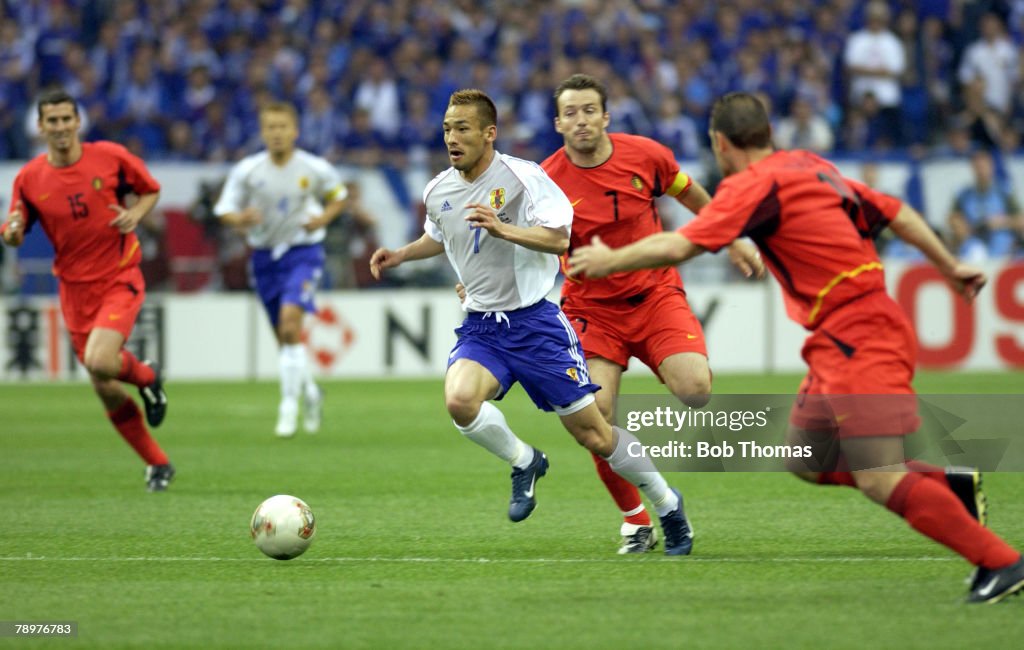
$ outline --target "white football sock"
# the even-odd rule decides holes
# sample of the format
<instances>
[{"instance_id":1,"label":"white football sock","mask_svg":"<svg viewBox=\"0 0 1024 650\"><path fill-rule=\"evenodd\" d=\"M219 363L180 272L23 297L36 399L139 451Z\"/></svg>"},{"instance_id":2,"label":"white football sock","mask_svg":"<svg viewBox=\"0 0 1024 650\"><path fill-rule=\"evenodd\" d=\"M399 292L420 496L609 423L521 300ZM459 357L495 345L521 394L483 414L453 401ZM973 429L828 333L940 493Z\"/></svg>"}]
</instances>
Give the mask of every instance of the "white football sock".
<instances>
[{"instance_id":1,"label":"white football sock","mask_svg":"<svg viewBox=\"0 0 1024 650\"><path fill-rule=\"evenodd\" d=\"M282 345L279 354L279 365L282 402L297 402L303 386L303 378L307 368L305 348L302 344Z\"/></svg>"},{"instance_id":2,"label":"white football sock","mask_svg":"<svg viewBox=\"0 0 1024 650\"><path fill-rule=\"evenodd\" d=\"M631 457L627 451L631 442L639 442L635 436L625 430L618 427L611 427L617 435L617 443L613 452L606 460L614 471L640 489L651 502L659 516L663 516L675 509L678 505L679 501L651 460L646 457Z\"/></svg>"},{"instance_id":3,"label":"white football sock","mask_svg":"<svg viewBox=\"0 0 1024 650\"><path fill-rule=\"evenodd\" d=\"M501 411L489 402L484 401L481 406L478 416L467 426L454 425L464 436L483 447L495 455L518 468L525 468L533 459L533 448L521 440L511 431Z\"/></svg>"},{"instance_id":4,"label":"white football sock","mask_svg":"<svg viewBox=\"0 0 1024 650\"><path fill-rule=\"evenodd\" d=\"M306 398L310 400L315 400L319 398L320 394L320 390L314 379L313 372L313 365L309 360L308 353L303 345L303 369L302 384Z\"/></svg>"}]
</instances>

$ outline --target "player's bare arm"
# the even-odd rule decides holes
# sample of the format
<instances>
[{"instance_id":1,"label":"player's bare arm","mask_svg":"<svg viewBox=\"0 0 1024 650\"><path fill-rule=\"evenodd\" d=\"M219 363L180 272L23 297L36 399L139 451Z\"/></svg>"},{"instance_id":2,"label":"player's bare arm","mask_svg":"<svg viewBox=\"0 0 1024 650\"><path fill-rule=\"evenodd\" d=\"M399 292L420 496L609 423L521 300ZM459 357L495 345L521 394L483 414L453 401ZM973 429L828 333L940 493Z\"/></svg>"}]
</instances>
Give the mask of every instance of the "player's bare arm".
<instances>
[{"instance_id":1,"label":"player's bare arm","mask_svg":"<svg viewBox=\"0 0 1024 650\"><path fill-rule=\"evenodd\" d=\"M335 220L343 211L346 205L346 199L340 199L328 203L321 214L313 217L302 226L308 232L312 232L320 228L325 227Z\"/></svg>"},{"instance_id":2,"label":"player's bare arm","mask_svg":"<svg viewBox=\"0 0 1024 650\"><path fill-rule=\"evenodd\" d=\"M490 206L482 204L470 204L465 207L471 212L465 217L466 221L486 230L493 237L502 239L535 251L556 254L562 254L568 249L569 241L569 234L565 228L551 228L544 226L535 226L524 228L504 223L498 219L496 212Z\"/></svg>"},{"instance_id":3,"label":"player's bare arm","mask_svg":"<svg viewBox=\"0 0 1024 650\"><path fill-rule=\"evenodd\" d=\"M7 219L0 230L0 236L5 244L12 247L18 247L23 243L25 223L23 202L20 200L15 204L15 208L8 215Z\"/></svg>"},{"instance_id":4,"label":"player's bare arm","mask_svg":"<svg viewBox=\"0 0 1024 650\"><path fill-rule=\"evenodd\" d=\"M681 263L704 252L704 248L695 244L677 232L665 232L651 235L626 246L612 250L595 235L590 245L576 249L569 260L569 275L573 277L584 275L590 278L601 278L617 272L628 271L674 265Z\"/></svg>"},{"instance_id":5,"label":"player's bare arm","mask_svg":"<svg viewBox=\"0 0 1024 650\"><path fill-rule=\"evenodd\" d=\"M438 242L425 234L417 240L395 250L380 248L375 251L370 261L370 270L374 278L378 280L382 277L382 270L397 267L404 262L425 259L439 255L444 252L444 243Z\"/></svg>"},{"instance_id":6,"label":"player's bare arm","mask_svg":"<svg viewBox=\"0 0 1024 650\"><path fill-rule=\"evenodd\" d=\"M902 204L895 220L890 223L890 227L897 236L920 250L943 275L955 291L970 302L987 282L987 275L978 268L959 262L947 249L932 229L918 212L906 204Z\"/></svg>"},{"instance_id":7,"label":"player's bare arm","mask_svg":"<svg viewBox=\"0 0 1024 650\"><path fill-rule=\"evenodd\" d=\"M122 234L126 234L135 230L139 223L152 209L157 203L159 199L159 191L141 195L136 202L131 208L126 208L120 205L114 204L109 206L116 214L115 218L110 221L110 225L118 229Z\"/></svg>"},{"instance_id":8,"label":"player's bare arm","mask_svg":"<svg viewBox=\"0 0 1024 650\"><path fill-rule=\"evenodd\" d=\"M220 216L221 222L243 232L250 227L262 223L262 214L256 207L251 206L242 210L234 212L230 212Z\"/></svg>"}]
</instances>

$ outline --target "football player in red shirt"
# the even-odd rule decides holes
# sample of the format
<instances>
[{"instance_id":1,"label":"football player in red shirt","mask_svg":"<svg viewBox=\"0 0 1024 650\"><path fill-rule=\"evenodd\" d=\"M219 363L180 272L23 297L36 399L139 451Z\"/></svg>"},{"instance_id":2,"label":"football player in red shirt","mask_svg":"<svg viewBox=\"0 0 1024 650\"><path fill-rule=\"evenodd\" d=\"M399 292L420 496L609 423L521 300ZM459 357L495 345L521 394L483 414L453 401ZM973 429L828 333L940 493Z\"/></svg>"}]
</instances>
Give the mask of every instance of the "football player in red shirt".
<instances>
[{"instance_id":1,"label":"football player in red shirt","mask_svg":"<svg viewBox=\"0 0 1024 650\"><path fill-rule=\"evenodd\" d=\"M613 246L621 246L664 230L655 199L668 194L695 214L711 199L704 188L681 170L671 150L647 137L607 132L610 117L606 107L607 93L602 83L590 75L576 74L563 81L554 92L556 108L555 127L564 136L564 146L542 162L542 167L569 198L574 208L569 253L598 236ZM651 368L675 396L692 407L705 404L711 392L711 378L702 326L690 309L679 273L675 268L658 268L598 279L567 277L562 289L562 308L575 328L584 349L593 382L603 387L595 396L602 415L612 425L622 374L633 356ZM597 471L624 517L620 553L643 553L657 545L656 532L636 487L613 472L604 459L593 455ZM763 273L763 266L751 245L739 242L730 248L730 256L747 275Z\"/></svg>"},{"instance_id":2,"label":"football player in red shirt","mask_svg":"<svg viewBox=\"0 0 1024 650\"><path fill-rule=\"evenodd\" d=\"M158 364L140 361L124 346L145 299L145 285L139 266L141 254L134 228L157 203L160 187L147 170L144 163L121 146L110 142L81 143L79 131L81 124L75 100L64 91L47 92L38 103L38 124L49 149L25 165L14 180L11 210L0 231L4 244L20 247L26 231L38 222L55 248L54 274L58 277L61 309L78 359L83 363L114 427L147 464L145 479L149 491L164 491L174 474L173 466L148 431L139 408L120 385L124 382L138 386L150 427L158 426L165 416L167 401ZM139 197L130 208L124 206L128 193Z\"/></svg>"},{"instance_id":3,"label":"football player in red shirt","mask_svg":"<svg viewBox=\"0 0 1024 650\"><path fill-rule=\"evenodd\" d=\"M922 251L958 294L971 301L987 280L983 271L961 263L951 255L918 212L897 200L840 175L834 166L808 151L774 151L768 115L760 101L748 93L732 93L718 100L712 109L710 133L715 157L725 177L710 204L678 232L657 234L613 251L596 238L592 246L579 248L569 261L570 274L601 278L614 272L678 264L707 250L715 251L739 236L751 236L783 289L788 316L810 331L802 352L810 368L791 416L788 443L832 450L835 439L848 471L797 461L790 468L803 479L821 484L850 485L905 519L912 528L955 551L977 567L967 599L972 603L996 602L1024 588L1024 561L1021 554L984 526L977 472L950 472L915 461L905 461L903 437L914 432L919 423L912 385L917 345L910 321L886 292L882 266L871 237L887 225L899 237ZM967 496L957 487L966 473L973 493Z\"/></svg>"}]
</instances>

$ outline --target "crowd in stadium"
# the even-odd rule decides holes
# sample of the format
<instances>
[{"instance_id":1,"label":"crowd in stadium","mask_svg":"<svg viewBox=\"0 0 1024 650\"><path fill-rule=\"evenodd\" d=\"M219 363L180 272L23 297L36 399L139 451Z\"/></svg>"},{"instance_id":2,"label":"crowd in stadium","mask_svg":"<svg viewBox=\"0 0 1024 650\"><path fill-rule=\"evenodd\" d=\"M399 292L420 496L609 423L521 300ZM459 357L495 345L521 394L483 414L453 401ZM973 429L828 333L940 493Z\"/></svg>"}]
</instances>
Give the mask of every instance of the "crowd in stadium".
<instances>
[{"instance_id":1,"label":"crowd in stadium","mask_svg":"<svg viewBox=\"0 0 1024 650\"><path fill-rule=\"evenodd\" d=\"M267 98L286 98L299 105L304 147L337 162L364 164L421 162L440 150L438 124L452 90L479 86L496 99L502 120L499 146L510 153L538 160L561 144L552 127L551 89L570 73L584 69L608 82L613 129L650 135L670 146L681 159L697 155L705 139L707 113L712 99L731 89L759 92L771 103L779 144L832 152L898 150L915 145L964 152L974 144L1014 151L1024 128L1024 97L1019 50L1024 30L1024 2L988 0L875 1L739 0L712 3L689 0L446 1L422 3L405 0L171 0L150 3L137 0L0 0L0 158L21 160L33 153L34 99L43 88L59 84L79 98L87 119L86 139L113 138L150 160L233 161L259 148L256 107Z\"/></svg>"}]
</instances>

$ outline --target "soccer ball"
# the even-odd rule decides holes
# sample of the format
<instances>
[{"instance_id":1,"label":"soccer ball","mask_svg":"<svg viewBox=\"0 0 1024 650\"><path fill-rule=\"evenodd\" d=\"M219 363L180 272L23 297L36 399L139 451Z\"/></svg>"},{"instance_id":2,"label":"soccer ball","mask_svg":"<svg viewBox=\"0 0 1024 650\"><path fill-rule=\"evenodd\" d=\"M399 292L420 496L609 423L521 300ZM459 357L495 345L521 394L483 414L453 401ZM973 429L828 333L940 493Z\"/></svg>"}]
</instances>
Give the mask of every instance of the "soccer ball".
<instances>
[{"instance_id":1,"label":"soccer ball","mask_svg":"<svg viewBox=\"0 0 1024 650\"><path fill-rule=\"evenodd\" d=\"M280 560L288 560L302 555L309 547L315 534L316 527L313 512L305 502L293 496L285 495L277 495L269 498L259 505L251 518L250 533L257 548L269 557Z\"/></svg>"}]
</instances>

